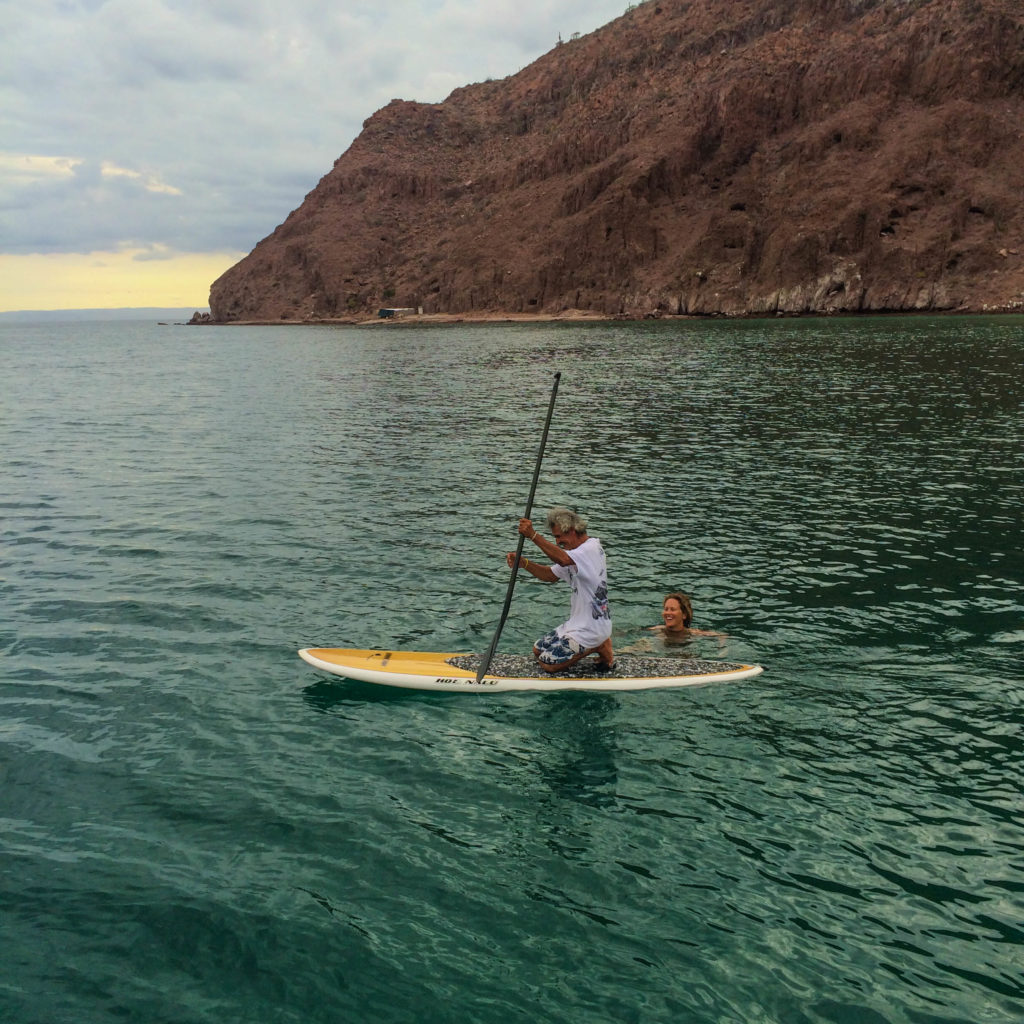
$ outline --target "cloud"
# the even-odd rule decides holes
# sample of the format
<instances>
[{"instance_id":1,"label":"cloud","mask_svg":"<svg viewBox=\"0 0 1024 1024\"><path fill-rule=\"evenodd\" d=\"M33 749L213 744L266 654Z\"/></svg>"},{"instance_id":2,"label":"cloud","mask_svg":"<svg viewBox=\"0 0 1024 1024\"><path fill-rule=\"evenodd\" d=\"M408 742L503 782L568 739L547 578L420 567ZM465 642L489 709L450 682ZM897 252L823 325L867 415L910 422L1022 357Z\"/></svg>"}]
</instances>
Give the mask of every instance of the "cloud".
<instances>
[{"instance_id":1,"label":"cloud","mask_svg":"<svg viewBox=\"0 0 1024 1024\"><path fill-rule=\"evenodd\" d=\"M574 32L589 32L624 12L626 0L518 0L420 0L296 0L291 5L265 0L38 0L32 4L4 4L5 29L0 38L0 169L0 254L88 253L136 247L144 251L207 252L248 251L293 210L361 130L362 121L395 97L437 103L459 86L513 74Z\"/></svg>"},{"instance_id":2,"label":"cloud","mask_svg":"<svg viewBox=\"0 0 1024 1024\"><path fill-rule=\"evenodd\" d=\"M9 153L0 152L0 180L6 180L24 185L50 180L67 178L73 175L75 166L82 161L67 157Z\"/></svg>"},{"instance_id":3,"label":"cloud","mask_svg":"<svg viewBox=\"0 0 1024 1024\"><path fill-rule=\"evenodd\" d=\"M140 183L145 190L151 192L179 196L183 194L181 190L165 183L154 177L145 175L138 171L120 167L108 161L104 161L101 165L101 175L105 178L123 177Z\"/></svg>"},{"instance_id":4,"label":"cloud","mask_svg":"<svg viewBox=\"0 0 1024 1024\"><path fill-rule=\"evenodd\" d=\"M153 244L145 248L136 250L129 252L130 259L135 262L168 262L178 258L179 254L175 253L166 246L161 244Z\"/></svg>"}]
</instances>

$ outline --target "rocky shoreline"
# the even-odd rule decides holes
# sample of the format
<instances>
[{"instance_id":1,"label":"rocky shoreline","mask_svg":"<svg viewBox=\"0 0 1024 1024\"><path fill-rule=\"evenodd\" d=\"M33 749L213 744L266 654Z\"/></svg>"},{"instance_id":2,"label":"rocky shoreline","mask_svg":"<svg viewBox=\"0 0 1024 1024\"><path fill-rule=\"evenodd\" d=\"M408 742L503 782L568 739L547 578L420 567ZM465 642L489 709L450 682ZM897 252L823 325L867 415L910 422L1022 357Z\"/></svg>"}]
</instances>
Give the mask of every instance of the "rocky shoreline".
<instances>
[{"instance_id":1,"label":"rocky shoreline","mask_svg":"<svg viewBox=\"0 0 1024 1024\"><path fill-rule=\"evenodd\" d=\"M442 326L466 324L554 323L579 322L637 322L650 320L685 321L716 319L745 320L774 319L833 319L840 317L890 316L895 317L942 316L987 316L1024 315L1024 301L979 310L967 307L946 310L791 313L750 312L739 314L670 314L658 312L635 316L575 310L562 313L547 313L529 314L505 312L413 314L389 318L359 316L343 317L313 317L301 319L254 319L218 321L209 313L196 312L185 325L216 326L332 326L385 327Z\"/></svg>"},{"instance_id":2,"label":"rocky shoreline","mask_svg":"<svg viewBox=\"0 0 1024 1024\"><path fill-rule=\"evenodd\" d=\"M316 316L297 319L255 319L220 321L215 319L211 313L196 312L187 323L194 325L252 326L256 325L299 326L334 325L361 326L389 326L473 323L528 323L602 321L636 319L630 317L614 316L583 310L568 310L561 313L470 312L466 313L414 313L391 317L369 316Z\"/></svg>"}]
</instances>

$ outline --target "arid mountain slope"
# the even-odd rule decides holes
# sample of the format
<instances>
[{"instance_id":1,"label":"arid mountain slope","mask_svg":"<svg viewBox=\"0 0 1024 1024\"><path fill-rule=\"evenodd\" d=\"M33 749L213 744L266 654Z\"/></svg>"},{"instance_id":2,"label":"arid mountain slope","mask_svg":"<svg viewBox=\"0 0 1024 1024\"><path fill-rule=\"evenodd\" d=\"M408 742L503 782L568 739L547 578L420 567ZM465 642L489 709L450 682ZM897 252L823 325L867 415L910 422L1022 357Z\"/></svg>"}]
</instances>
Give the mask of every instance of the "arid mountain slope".
<instances>
[{"instance_id":1,"label":"arid mountain slope","mask_svg":"<svg viewBox=\"0 0 1024 1024\"><path fill-rule=\"evenodd\" d=\"M216 321L361 317L381 306L422 306L426 312L555 312L572 308L611 314L690 314L1024 308L1024 3L1007 0L648 0L595 33L564 43L509 79L467 86L437 105L395 100L366 121L362 133L288 219L212 286L210 303Z\"/></svg>"}]
</instances>

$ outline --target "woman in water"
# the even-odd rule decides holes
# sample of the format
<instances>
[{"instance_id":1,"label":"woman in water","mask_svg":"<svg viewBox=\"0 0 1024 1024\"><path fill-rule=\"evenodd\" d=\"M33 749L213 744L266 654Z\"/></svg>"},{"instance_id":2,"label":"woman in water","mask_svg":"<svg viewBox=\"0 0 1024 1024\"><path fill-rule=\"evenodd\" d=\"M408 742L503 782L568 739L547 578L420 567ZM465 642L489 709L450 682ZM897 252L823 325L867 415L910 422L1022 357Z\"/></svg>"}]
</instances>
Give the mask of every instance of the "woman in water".
<instances>
[{"instance_id":1,"label":"woman in water","mask_svg":"<svg viewBox=\"0 0 1024 1024\"><path fill-rule=\"evenodd\" d=\"M645 638L620 650L624 654L653 654L662 646L683 645L698 637L715 637L719 639L719 648L723 648L726 634L712 631L693 629L692 624L693 613L690 597L678 591L667 594L663 601L662 610L663 625L649 627L649 632L659 636L663 644L657 644L653 639Z\"/></svg>"},{"instance_id":2,"label":"woman in water","mask_svg":"<svg viewBox=\"0 0 1024 1024\"><path fill-rule=\"evenodd\" d=\"M693 638L703 636L724 638L725 634L713 631L701 630L692 628L693 613L691 600L686 594L677 591L667 594L663 600L662 613L663 625L651 627L651 631L661 636L666 644L687 642Z\"/></svg>"}]
</instances>

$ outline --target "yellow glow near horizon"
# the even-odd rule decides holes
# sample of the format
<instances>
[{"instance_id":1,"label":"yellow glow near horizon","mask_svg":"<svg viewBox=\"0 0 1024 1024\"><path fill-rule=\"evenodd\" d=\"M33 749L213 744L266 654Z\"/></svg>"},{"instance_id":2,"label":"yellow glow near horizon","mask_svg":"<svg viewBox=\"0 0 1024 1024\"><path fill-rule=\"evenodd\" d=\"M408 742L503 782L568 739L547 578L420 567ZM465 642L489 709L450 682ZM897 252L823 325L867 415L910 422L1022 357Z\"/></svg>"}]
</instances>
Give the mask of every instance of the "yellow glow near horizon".
<instances>
[{"instance_id":1,"label":"yellow glow near horizon","mask_svg":"<svg viewBox=\"0 0 1024 1024\"><path fill-rule=\"evenodd\" d=\"M241 252L187 253L165 253L136 249L113 252L95 252L87 254L0 254L0 311L82 309L137 307L207 308L210 284L247 254Z\"/></svg>"},{"instance_id":2,"label":"yellow glow near horizon","mask_svg":"<svg viewBox=\"0 0 1024 1024\"><path fill-rule=\"evenodd\" d=\"M34 182L70 177L74 174L75 168L84 161L78 158L14 153L4 151L0 151L0 174L11 181Z\"/></svg>"}]
</instances>

